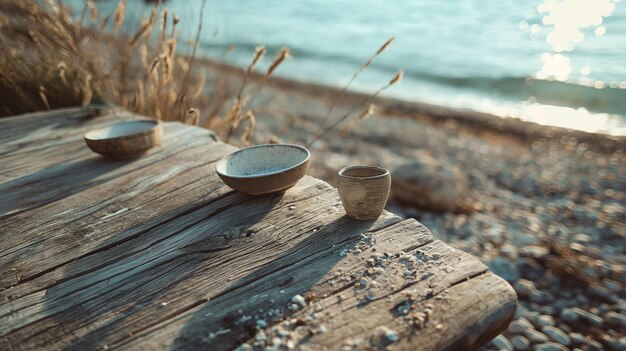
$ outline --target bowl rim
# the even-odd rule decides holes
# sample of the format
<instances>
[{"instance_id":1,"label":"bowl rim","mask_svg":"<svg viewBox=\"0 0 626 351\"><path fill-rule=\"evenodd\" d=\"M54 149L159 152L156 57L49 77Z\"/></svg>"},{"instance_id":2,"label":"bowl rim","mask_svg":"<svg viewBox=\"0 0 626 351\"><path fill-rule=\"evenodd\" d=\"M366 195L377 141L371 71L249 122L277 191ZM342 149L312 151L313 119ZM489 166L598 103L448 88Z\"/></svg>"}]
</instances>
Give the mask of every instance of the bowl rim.
<instances>
[{"instance_id":1,"label":"bowl rim","mask_svg":"<svg viewBox=\"0 0 626 351\"><path fill-rule=\"evenodd\" d=\"M354 180L368 180L382 178L386 177L390 175L390 171L385 168L376 166L358 165L351 165L345 167L338 171L337 175L342 178ZM370 176L364 176L364 177L345 175L344 172L353 169L359 169L357 168L366 169L374 169L381 172L381 174Z\"/></svg>"},{"instance_id":2,"label":"bowl rim","mask_svg":"<svg viewBox=\"0 0 626 351\"><path fill-rule=\"evenodd\" d=\"M160 120L154 119L141 119L139 120L127 121L115 123L99 128L91 130L87 132L83 136L85 140L95 142L112 141L116 141L124 139L130 137L134 137L140 135L148 135L154 133L162 124ZM143 123L147 123L152 124L151 128L138 132L120 136L109 138L94 138L90 137L91 134L102 130L111 128L115 126L133 123L137 123L138 122Z\"/></svg>"},{"instance_id":3,"label":"bowl rim","mask_svg":"<svg viewBox=\"0 0 626 351\"><path fill-rule=\"evenodd\" d=\"M262 144L249 147L237 150L226 155L221 158L214 166L215 170L218 175L227 177L235 179L247 179L260 178L272 176L284 173L291 170L295 169L305 164L309 161L311 154L309 150L305 147L300 145L284 143L277 144ZM218 166L224 162L228 162L226 161L233 156L238 153L257 148L270 147L276 147L274 146L282 147L290 147L299 149L305 151L306 155L305 159L294 165L283 169L259 175L234 175L226 173L220 172Z\"/></svg>"}]
</instances>

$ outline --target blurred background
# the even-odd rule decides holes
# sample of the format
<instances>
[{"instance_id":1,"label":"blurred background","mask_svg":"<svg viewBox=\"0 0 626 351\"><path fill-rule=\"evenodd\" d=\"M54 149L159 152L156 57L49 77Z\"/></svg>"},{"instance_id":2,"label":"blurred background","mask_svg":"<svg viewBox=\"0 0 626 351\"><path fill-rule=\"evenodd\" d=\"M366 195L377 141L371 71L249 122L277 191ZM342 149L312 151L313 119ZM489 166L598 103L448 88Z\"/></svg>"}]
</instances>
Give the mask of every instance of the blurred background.
<instances>
[{"instance_id":1,"label":"blurred background","mask_svg":"<svg viewBox=\"0 0 626 351\"><path fill-rule=\"evenodd\" d=\"M626 124L623 115L626 110L626 62L622 59L626 49L626 5L620 1L603 0L521 1L482 0L468 1L335 1L321 0L299 1L251 0L207 1L199 54L224 62L246 67L256 46L264 44L272 55L282 47L289 47L294 57L282 66L278 75L299 80L341 87L380 44L393 35L397 41L351 88L358 91L372 92L399 68L405 69L404 83L386 91L384 95L442 106L475 110L501 116L510 116L545 124L616 135L626 135ZM182 20L178 26L183 39L193 39L198 24L201 0L165 1L165 6ZM142 1L129 1L126 7L126 31L134 31L149 14L154 3ZM102 14L113 13L118 1L95 1ZM84 5L84 0L65 0L79 14Z\"/></svg>"}]
</instances>

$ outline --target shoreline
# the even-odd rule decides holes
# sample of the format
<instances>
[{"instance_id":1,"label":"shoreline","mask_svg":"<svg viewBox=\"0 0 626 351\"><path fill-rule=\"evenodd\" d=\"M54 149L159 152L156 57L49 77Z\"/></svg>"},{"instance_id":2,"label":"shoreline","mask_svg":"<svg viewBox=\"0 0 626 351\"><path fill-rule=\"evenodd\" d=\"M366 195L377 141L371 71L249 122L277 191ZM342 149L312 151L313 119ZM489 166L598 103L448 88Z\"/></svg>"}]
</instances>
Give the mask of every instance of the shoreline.
<instances>
[{"instance_id":1,"label":"shoreline","mask_svg":"<svg viewBox=\"0 0 626 351\"><path fill-rule=\"evenodd\" d=\"M521 140L525 142L535 139L544 139L549 141L575 138L577 143L584 143L594 150L604 153L626 152L626 136L616 136L540 124L511 117L502 117L471 110L464 110L389 97L376 97L370 101L377 105L382 113L394 117L414 119L436 125L446 125L452 123L457 123L469 130L480 134L489 132ZM330 99L340 92L340 88L320 84L301 81L289 78L274 76L267 82L267 86L284 92L300 94L310 98ZM208 58L198 57L195 62L225 74L243 76L244 69ZM339 104L347 105L360 105L363 100L368 97L368 94L347 90ZM263 75L257 72L253 72L252 79L257 82L261 81Z\"/></svg>"}]
</instances>

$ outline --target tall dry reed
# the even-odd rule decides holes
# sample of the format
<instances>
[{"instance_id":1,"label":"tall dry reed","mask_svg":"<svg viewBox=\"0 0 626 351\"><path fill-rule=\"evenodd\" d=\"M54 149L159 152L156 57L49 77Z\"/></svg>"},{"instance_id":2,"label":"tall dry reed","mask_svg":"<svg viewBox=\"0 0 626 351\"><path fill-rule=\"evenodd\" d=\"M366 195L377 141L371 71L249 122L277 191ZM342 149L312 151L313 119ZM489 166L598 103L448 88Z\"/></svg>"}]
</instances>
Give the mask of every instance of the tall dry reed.
<instances>
[{"instance_id":1,"label":"tall dry reed","mask_svg":"<svg viewBox=\"0 0 626 351\"><path fill-rule=\"evenodd\" d=\"M320 125L318 131L306 145L311 146L317 141L323 138L328 134L336 129L341 124L348 121L358 108L367 104L384 90L400 82L403 77L403 71L399 70L393 78L388 83L372 94L368 95L361 103L356 105L347 113L341 116L330 126L326 127L327 122L330 120L333 111L340 99L344 97L346 92L353 82L366 70L371 66L376 58L385 51L386 51L396 38L392 37L383 43L375 53L356 71L348 82L343 87L338 94L335 94L332 100L327 112ZM342 128L339 133L342 136L348 133L356 124L364 119L368 116L374 113L375 105L370 105L365 109Z\"/></svg>"},{"instance_id":2,"label":"tall dry reed","mask_svg":"<svg viewBox=\"0 0 626 351\"><path fill-rule=\"evenodd\" d=\"M190 56L178 55L179 34L177 29L181 19L162 7L160 0L134 33L121 33L126 24L126 0L121 0L112 14L101 14L93 1L86 0L82 12L74 18L69 9L59 0L36 2L17 0L2 0L0 6L0 116L61 107L107 103L121 106L131 111L165 120L179 120L190 124L213 128L219 134L226 135L228 141L242 123L248 125L241 134L243 144L249 143L256 122L254 114L246 104L250 81L255 67L265 54L265 48L259 48L243 75L240 87L236 92L231 89L237 77L219 75L205 67L196 67L196 53L202 30L205 0L200 5L200 19ZM272 63L267 79L286 57L287 51L282 52L281 58Z\"/></svg>"},{"instance_id":3,"label":"tall dry reed","mask_svg":"<svg viewBox=\"0 0 626 351\"><path fill-rule=\"evenodd\" d=\"M205 0L201 1L199 23L193 40L191 56L178 55L179 36L178 29L181 19L161 6L161 1L157 1L150 14L133 33L121 33L126 26L127 0L120 0L113 13L107 14L100 13L94 1L87 0L79 16L73 16L61 0L30 1L14 0L1 0L0 8L0 116L61 107L97 104L111 104L121 106L131 111L164 120L177 120L190 124L210 128L227 141L238 134L243 145L249 145L257 120L253 111L256 98L280 65L291 56L288 48L280 49L264 73L255 74L255 69L267 53L263 46L256 49L249 64L240 76L222 75L202 65L198 65L197 50L203 28ZM351 84L394 41L391 37L360 68L333 101L314 141L321 138L348 120L358 106L329 127L324 128L335 106ZM342 134L373 112L371 105L341 130ZM364 106L383 90L399 81L401 74L359 105Z\"/></svg>"}]
</instances>

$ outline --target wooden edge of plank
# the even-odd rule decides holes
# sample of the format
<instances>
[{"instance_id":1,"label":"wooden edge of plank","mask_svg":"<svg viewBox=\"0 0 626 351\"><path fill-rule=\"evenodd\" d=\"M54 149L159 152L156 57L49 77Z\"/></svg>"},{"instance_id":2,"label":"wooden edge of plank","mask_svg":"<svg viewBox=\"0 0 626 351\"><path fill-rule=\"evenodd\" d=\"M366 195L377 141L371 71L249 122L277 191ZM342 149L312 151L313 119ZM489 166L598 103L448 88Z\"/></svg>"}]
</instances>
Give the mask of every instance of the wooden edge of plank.
<instances>
[{"instance_id":1,"label":"wooden edge of plank","mask_svg":"<svg viewBox=\"0 0 626 351\"><path fill-rule=\"evenodd\" d=\"M112 107L102 108L86 106L87 107L76 106L74 107L57 108L55 109L31 112L4 117L0 118L0 125L5 124L12 124L21 121L32 121L40 119L46 119L63 117L78 118L83 118L87 116L93 116L101 114L106 114L115 111L122 110L118 107Z\"/></svg>"},{"instance_id":2,"label":"wooden edge of plank","mask_svg":"<svg viewBox=\"0 0 626 351\"><path fill-rule=\"evenodd\" d=\"M460 250L455 249L436 239L405 250L436 260L440 257L445 266L431 278L418 269L419 280L402 285L399 289L392 286L403 284L398 279L399 272L390 275L382 282L392 288L381 296L366 293L367 287L351 284L323 298L320 306L313 302L306 308L286 319L308 322L295 322L296 328L291 330L292 342L314 349L338 349L345 346L356 349L384 349L413 350L417 347L434 350L441 349L477 349L503 330L512 319L517 305L516 294L510 285L492 273L476 258ZM434 322L434 311L429 324L428 319L436 300L439 304L439 313L447 316L444 321L459 319L447 331L450 335L432 340L433 344L428 344L429 334L444 329L440 324ZM398 331L390 342L381 339L376 333L385 324ZM271 343L284 324L279 322L263 330L261 337L269 335L267 340ZM407 301L411 301L405 316L397 314L398 306L402 306ZM479 304L486 298L486 308L477 312L473 304ZM360 284L372 284L374 279L364 274ZM252 345L260 339L258 333L248 340L248 345ZM350 320L361 319L361 324L356 326L357 330L350 326ZM421 228L429 230L417 222L409 223L415 229ZM311 289L315 294L325 291L316 286ZM321 315L310 322L310 316ZM287 328L293 328L294 323L287 323ZM447 303L446 296L453 302ZM344 338L353 341L342 342ZM324 323L329 328L321 327ZM438 269L432 266L429 270ZM359 272L353 268L351 272ZM298 324L305 325L301 329ZM278 325L279 331L274 330Z\"/></svg>"}]
</instances>

